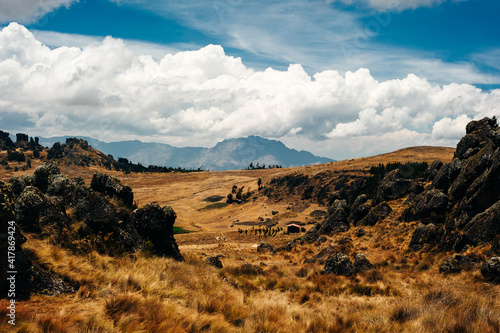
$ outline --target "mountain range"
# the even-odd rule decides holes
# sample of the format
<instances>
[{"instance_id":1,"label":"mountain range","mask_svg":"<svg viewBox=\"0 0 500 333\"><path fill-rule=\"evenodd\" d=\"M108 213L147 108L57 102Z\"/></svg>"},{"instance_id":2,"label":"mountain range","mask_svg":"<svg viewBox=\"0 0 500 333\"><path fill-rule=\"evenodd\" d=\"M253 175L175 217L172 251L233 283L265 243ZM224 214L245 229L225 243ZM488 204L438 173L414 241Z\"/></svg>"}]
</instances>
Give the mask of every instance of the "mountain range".
<instances>
[{"instance_id":1,"label":"mountain range","mask_svg":"<svg viewBox=\"0 0 500 333\"><path fill-rule=\"evenodd\" d=\"M105 142L89 137L77 137L87 141L94 148L117 158L123 157L134 163L140 163L144 165L154 165L178 168L195 169L199 168L214 171L234 170L247 168L251 163L255 166L270 166L293 167L331 162L335 160L316 156L306 151L298 151L287 147L280 141L267 139L257 136L248 136L250 137L223 140L211 148L195 147L185 147L181 148L161 143L147 143L136 140L131 141ZM75 136L61 136L63 137L40 138L40 144L49 147L58 142L64 143L66 139Z\"/></svg>"}]
</instances>

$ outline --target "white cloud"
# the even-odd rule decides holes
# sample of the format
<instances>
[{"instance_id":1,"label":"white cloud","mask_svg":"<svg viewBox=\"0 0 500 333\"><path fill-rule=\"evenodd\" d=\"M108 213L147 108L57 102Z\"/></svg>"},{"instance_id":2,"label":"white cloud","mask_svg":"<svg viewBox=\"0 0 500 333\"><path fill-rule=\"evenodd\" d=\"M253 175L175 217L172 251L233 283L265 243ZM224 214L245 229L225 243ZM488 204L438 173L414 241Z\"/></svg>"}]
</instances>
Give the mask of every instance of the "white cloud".
<instances>
[{"instance_id":1,"label":"white cloud","mask_svg":"<svg viewBox=\"0 0 500 333\"><path fill-rule=\"evenodd\" d=\"M466 133L465 128L466 126L472 119L465 115L461 115L454 119L447 117L440 120L433 125L432 134L433 139L453 139L458 141Z\"/></svg>"},{"instance_id":2,"label":"white cloud","mask_svg":"<svg viewBox=\"0 0 500 333\"><path fill-rule=\"evenodd\" d=\"M400 80L377 81L366 68L343 74L333 70L319 72L311 77L299 64L291 65L284 72L272 68L260 72L249 68L240 59L228 56L220 46L210 45L197 50L169 53L159 60L147 55L139 55L123 41L109 37L85 47L61 47L52 49L42 44L24 27L14 23L0 31L0 116L5 130L15 132L21 127L31 135L88 135L105 141L131 139L164 142L180 146L210 146L225 138L253 135L259 135L295 143L294 147L337 159L392 150L406 145L437 144L455 144L460 130L468 119L494 115L500 102L500 90L485 92L467 84L434 85L424 78L411 74ZM25 126L18 126L23 118Z\"/></svg>"},{"instance_id":3,"label":"white cloud","mask_svg":"<svg viewBox=\"0 0 500 333\"><path fill-rule=\"evenodd\" d=\"M0 22L11 22L16 21L22 23L30 23L35 22L45 15L63 6L68 7L74 2L79 0L2 0L0 3Z\"/></svg>"},{"instance_id":4,"label":"white cloud","mask_svg":"<svg viewBox=\"0 0 500 333\"><path fill-rule=\"evenodd\" d=\"M447 1L448 0L329 0L330 3L337 2L341 2L350 5L367 5L375 9L384 11L387 10L395 10L400 11L410 9L414 9L422 7L432 7L437 6ZM468 1L466 0L452 0L453 2L464 1Z\"/></svg>"}]
</instances>

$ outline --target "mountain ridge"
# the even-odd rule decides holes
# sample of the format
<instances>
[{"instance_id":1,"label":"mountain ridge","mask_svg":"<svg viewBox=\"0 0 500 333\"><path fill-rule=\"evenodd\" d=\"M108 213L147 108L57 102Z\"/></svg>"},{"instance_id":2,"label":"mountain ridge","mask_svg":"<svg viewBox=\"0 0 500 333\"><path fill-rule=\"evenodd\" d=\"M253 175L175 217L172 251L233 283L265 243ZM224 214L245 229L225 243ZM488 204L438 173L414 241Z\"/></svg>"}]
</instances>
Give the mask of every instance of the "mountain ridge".
<instances>
[{"instance_id":1,"label":"mountain ridge","mask_svg":"<svg viewBox=\"0 0 500 333\"><path fill-rule=\"evenodd\" d=\"M117 158L121 157L126 158L132 162L147 165L152 165L189 168L194 169L200 168L213 171L221 171L247 168L251 164L258 165L292 167L333 162L333 159L316 156L309 152L289 148L279 140L272 140L257 136L249 136L245 138L233 138L220 141L213 148L195 147L175 147L169 144L149 142L143 142L138 140L120 141L107 143L90 137L76 136L76 137L87 141L94 148L106 154L110 154ZM40 144L50 146L56 142L63 142L67 139L75 136L59 136L61 137L40 138Z\"/></svg>"}]
</instances>

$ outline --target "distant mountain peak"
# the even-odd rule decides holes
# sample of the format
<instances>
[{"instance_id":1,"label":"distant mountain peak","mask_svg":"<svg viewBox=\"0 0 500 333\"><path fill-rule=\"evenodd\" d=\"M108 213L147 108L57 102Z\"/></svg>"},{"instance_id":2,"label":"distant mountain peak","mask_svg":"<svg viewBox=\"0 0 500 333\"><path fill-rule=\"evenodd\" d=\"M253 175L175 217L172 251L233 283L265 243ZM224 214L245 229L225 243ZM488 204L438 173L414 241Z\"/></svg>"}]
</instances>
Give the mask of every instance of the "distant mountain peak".
<instances>
[{"instance_id":1,"label":"distant mountain peak","mask_svg":"<svg viewBox=\"0 0 500 333\"><path fill-rule=\"evenodd\" d=\"M243 169L247 168L252 163L261 165L278 165L284 167L292 167L332 162L331 159L316 156L306 151L299 151L289 148L279 140L268 139L258 136L252 135L247 137L233 138L220 141L212 148L193 147L179 148L167 144L155 143L147 143L137 140L113 142L109 143L86 137L78 137L87 141L94 148L106 154L111 154L116 158L123 157L135 163L140 163L144 165L153 165L194 169L201 168L207 170L217 171ZM49 146L58 141L63 142L69 137L56 137L54 138L41 138L39 143Z\"/></svg>"}]
</instances>

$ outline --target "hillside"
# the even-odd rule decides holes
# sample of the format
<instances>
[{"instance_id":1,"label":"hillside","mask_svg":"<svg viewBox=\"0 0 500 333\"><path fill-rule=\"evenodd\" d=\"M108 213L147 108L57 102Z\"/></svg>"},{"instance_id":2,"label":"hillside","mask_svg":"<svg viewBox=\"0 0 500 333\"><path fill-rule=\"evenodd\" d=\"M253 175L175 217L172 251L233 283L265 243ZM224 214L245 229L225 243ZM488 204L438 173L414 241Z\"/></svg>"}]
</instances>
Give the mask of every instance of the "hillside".
<instances>
[{"instance_id":1,"label":"hillside","mask_svg":"<svg viewBox=\"0 0 500 333\"><path fill-rule=\"evenodd\" d=\"M290 149L279 141L266 139L256 136L250 136L246 138L230 139L221 141L213 148L189 147L180 148L165 144L155 143L146 143L139 141L126 141L106 143L92 138L81 137L95 148L107 154L125 158L135 163L140 163L144 165L156 165L176 168L195 169L199 168L212 171L235 170L248 168L251 163L255 166L271 166L292 167L331 162L331 159L318 157L308 152ZM57 142L64 142L68 137L54 137L50 138L40 138L40 144L50 146Z\"/></svg>"},{"instance_id":2,"label":"hillside","mask_svg":"<svg viewBox=\"0 0 500 333\"><path fill-rule=\"evenodd\" d=\"M414 147L371 157L292 168L186 173L140 173L109 170L98 164L86 166L59 163L60 176L48 176L49 183L61 179L88 197L99 188L95 172L103 172L117 180L108 181L113 189L130 188L139 213L151 203L172 208L176 215L174 227L192 232L173 235L184 262L150 253L147 247L121 254L110 253L104 248L85 253L53 240L54 229L41 233L21 230L28 240L21 246L25 255L43 270L49 270L72 288L57 296L47 296L45 290L17 303L17 322L21 331L98 332L151 331L166 332L397 332L497 332L500 328L500 285L495 283L494 269L487 265L489 259L500 254L495 242L498 238L477 239L466 225L476 217L460 203L475 198L462 189L463 196L450 196L445 206L439 198L455 191L457 179L469 188L484 178L498 185L494 172L498 155L497 128L487 120L468 126L467 135L455 149L436 147ZM75 227L92 224L81 205L72 206L69 199L64 213ZM126 226L144 216L123 206L123 218L115 225L123 236L132 233ZM100 201L110 203L100 206L121 212L122 202L116 191L104 189ZM0 170L0 178L8 182L11 176L32 175L39 160L33 159L33 169ZM452 227L450 223L458 210L470 212L464 225ZM240 188L245 198L241 203L226 204L226 195ZM439 246L442 240L458 239L457 234L470 236L470 242L459 241L449 248ZM54 192L58 183L52 183L50 191L43 192L47 202L64 199ZM290 222L305 228L300 234L283 233ZM0 324L0 330L11 329L5 319ZM437 237L421 237L422 226L432 231L423 234ZM485 218L482 223L495 227L494 220ZM499 200L498 195L488 192L487 197ZM74 238L80 250L83 243ZM8 301L0 300L3 310Z\"/></svg>"}]
</instances>

